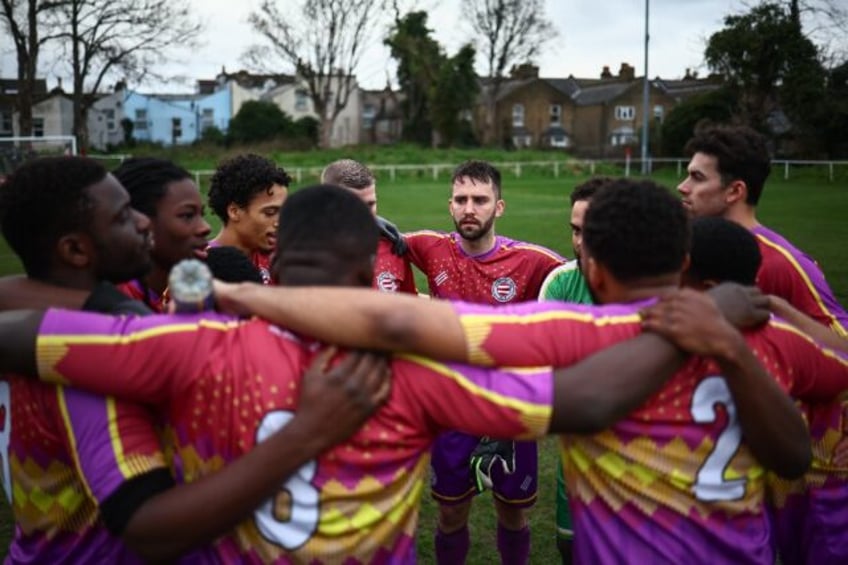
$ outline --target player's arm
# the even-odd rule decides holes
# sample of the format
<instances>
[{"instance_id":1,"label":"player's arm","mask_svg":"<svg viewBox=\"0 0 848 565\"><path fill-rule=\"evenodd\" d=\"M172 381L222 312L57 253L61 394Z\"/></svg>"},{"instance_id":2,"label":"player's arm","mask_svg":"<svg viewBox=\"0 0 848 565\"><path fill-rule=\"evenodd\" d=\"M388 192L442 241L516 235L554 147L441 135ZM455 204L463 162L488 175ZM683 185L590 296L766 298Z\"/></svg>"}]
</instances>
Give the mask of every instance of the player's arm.
<instances>
[{"instance_id":1,"label":"player's arm","mask_svg":"<svg viewBox=\"0 0 848 565\"><path fill-rule=\"evenodd\" d=\"M42 309L51 307L80 308L90 293L85 291L57 286L34 280L22 275L0 276L0 310L21 309Z\"/></svg>"},{"instance_id":2,"label":"player's arm","mask_svg":"<svg viewBox=\"0 0 848 565\"><path fill-rule=\"evenodd\" d=\"M684 290L664 298L645 314L645 327L661 334L678 344L682 348L702 356L713 357L719 365L732 395L739 419L747 444L759 462L782 477L790 479L800 477L809 466L811 459L810 437L803 418L792 400L762 366L739 332L710 306L710 302L703 294L690 290ZM710 320L709 324L695 333L688 325L694 320Z\"/></svg>"},{"instance_id":3,"label":"player's arm","mask_svg":"<svg viewBox=\"0 0 848 565\"><path fill-rule=\"evenodd\" d=\"M267 498L279 490L282 484L300 467L327 449L351 436L385 400L389 393L389 378L386 360L372 354L351 353L337 366L328 371L327 364L335 351L330 348L320 354L302 381L303 386L295 416L286 426L220 471L203 477L194 482L152 494L128 517L122 536L129 545L147 559L156 561L172 559L201 544L209 543L241 522Z\"/></svg>"},{"instance_id":4,"label":"player's arm","mask_svg":"<svg viewBox=\"0 0 848 565\"><path fill-rule=\"evenodd\" d=\"M45 312L38 310L13 310L0 313L0 373L11 372L26 376L37 377L37 370L35 349L38 330Z\"/></svg>"},{"instance_id":5,"label":"player's arm","mask_svg":"<svg viewBox=\"0 0 848 565\"><path fill-rule=\"evenodd\" d=\"M833 349L848 352L848 338L844 337L800 311L783 298L775 295L769 295L771 311L798 328L821 344Z\"/></svg>"},{"instance_id":6,"label":"player's arm","mask_svg":"<svg viewBox=\"0 0 848 565\"><path fill-rule=\"evenodd\" d=\"M268 287L249 283L229 284L215 281L215 296L219 306L225 311L240 314L254 314L298 332L347 347L369 348L396 351L409 351L444 360L463 362L468 358L465 336L457 315L449 302L438 300L422 300L415 296L398 293L381 293L362 288L320 287Z\"/></svg>"}]
</instances>

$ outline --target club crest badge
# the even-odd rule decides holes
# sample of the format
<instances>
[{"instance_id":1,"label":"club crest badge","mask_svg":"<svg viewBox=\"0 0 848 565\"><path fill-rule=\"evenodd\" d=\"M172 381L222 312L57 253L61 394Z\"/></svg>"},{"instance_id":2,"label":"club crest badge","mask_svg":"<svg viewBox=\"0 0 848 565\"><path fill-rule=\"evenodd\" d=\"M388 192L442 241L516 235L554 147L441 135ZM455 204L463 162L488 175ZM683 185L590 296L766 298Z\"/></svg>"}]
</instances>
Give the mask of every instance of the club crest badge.
<instances>
[{"instance_id":1,"label":"club crest badge","mask_svg":"<svg viewBox=\"0 0 848 565\"><path fill-rule=\"evenodd\" d=\"M492 295L495 300L502 303L508 302L514 298L517 290L517 286L513 279L506 277L502 277L495 280L492 285L491 290Z\"/></svg>"},{"instance_id":2,"label":"club crest badge","mask_svg":"<svg viewBox=\"0 0 848 565\"><path fill-rule=\"evenodd\" d=\"M377 275L376 279L377 287L380 291L387 292L397 292L399 287L397 279L391 272L383 271Z\"/></svg>"}]
</instances>

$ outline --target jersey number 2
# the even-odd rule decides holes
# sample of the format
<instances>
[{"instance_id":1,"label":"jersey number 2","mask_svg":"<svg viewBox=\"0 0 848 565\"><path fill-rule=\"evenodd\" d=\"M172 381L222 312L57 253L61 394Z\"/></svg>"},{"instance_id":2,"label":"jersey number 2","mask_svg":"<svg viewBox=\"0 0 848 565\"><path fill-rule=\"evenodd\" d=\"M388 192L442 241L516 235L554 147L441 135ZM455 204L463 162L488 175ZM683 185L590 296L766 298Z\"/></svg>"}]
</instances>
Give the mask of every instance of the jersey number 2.
<instances>
[{"instance_id":1,"label":"jersey number 2","mask_svg":"<svg viewBox=\"0 0 848 565\"><path fill-rule=\"evenodd\" d=\"M717 417L716 404L721 404L726 411L727 421L717 440L713 449L698 471L694 487L694 492L697 499L707 502L737 500L744 496L746 485L746 479L725 480L724 475L727 467L737 451L741 442L742 432L737 420L735 405L724 378L717 376L712 376L701 381L695 390L692 398L691 415L696 423L714 423Z\"/></svg>"},{"instance_id":2,"label":"jersey number 2","mask_svg":"<svg viewBox=\"0 0 848 565\"><path fill-rule=\"evenodd\" d=\"M267 540L289 551L296 549L306 543L315 532L319 518L319 491L312 485L317 469L316 461L309 461L295 472L276 495L262 504L254 513L254 518L259 531ZM295 416L291 411L275 410L265 415L256 432L256 442L263 441L285 426Z\"/></svg>"}]
</instances>

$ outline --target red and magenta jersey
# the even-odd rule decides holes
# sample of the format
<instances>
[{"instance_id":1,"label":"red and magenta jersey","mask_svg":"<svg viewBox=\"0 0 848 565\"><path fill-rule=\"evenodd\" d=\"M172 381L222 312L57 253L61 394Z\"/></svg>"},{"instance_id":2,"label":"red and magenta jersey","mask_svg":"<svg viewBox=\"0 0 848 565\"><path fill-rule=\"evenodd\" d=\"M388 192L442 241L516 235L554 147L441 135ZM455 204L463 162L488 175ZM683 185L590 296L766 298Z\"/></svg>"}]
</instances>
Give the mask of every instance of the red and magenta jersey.
<instances>
[{"instance_id":1,"label":"red and magenta jersey","mask_svg":"<svg viewBox=\"0 0 848 565\"><path fill-rule=\"evenodd\" d=\"M428 470L429 448L436 435L447 428L502 437L535 438L548 431L553 391L552 370L544 367L509 372L438 363L417 357L399 357L394 360L391 398L349 442L333 448L302 468L230 536L219 539L208 558L222 562L335 563L413 563L418 506ZM213 314L184 317L156 316L132 319L51 310L45 315L38 340L38 361L41 378L77 385L103 393L107 391L162 407L175 453L174 467L179 478L190 482L219 469L286 424L296 411L302 374L318 349L261 320L241 321Z\"/></svg>"},{"instance_id":2,"label":"red and magenta jersey","mask_svg":"<svg viewBox=\"0 0 848 565\"><path fill-rule=\"evenodd\" d=\"M689 360L649 401L607 431L590 436L563 436L562 453L575 526L575 563L684 563L696 558L700 562L774 564L769 523L765 512L764 471L745 445L730 391L715 361L696 357ZM638 310L644 303L625 306L581 306L549 302L511 306L495 310L479 306L457 305L474 360L516 366L548 363L558 366L569 365L592 352L594 348L639 332ZM762 329L745 334L746 340L781 386L795 396L811 402L827 401L848 388L848 358L823 348L791 326L775 319Z\"/></svg>"},{"instance_id":3,"label":"red and magenta jersey","mask_svg":"<svg viewBox=\"0 0 848 565\"><path fill-rule=\"evenodd\" d=\"M413 273L409 259L405 256L398 256L392 252L392 243L382 236L379 240L374 268L374 276L373 287L384 292L401 292L413 294L418 294Z\"/></svg>"},{"instance_id":4,"label":"red and magenta jersey","mask_svg":"<svg viewBox=\"0 0 848 565\"><path fill-rule=\"evenodd\" d=\"M100 516L98 506L127 481L155 470L166 469L157 436L151 424L151 415L142 407L64 387L12 377L0 382L0 456L4 489L15 517L16 527L6 561L10 563L142 563L119 539L108 532Z\"/></svg>"},{"instance_id":5,"label":"red and magenta jersey","mask_svg":"<svg viewBox=\"0 0 848 565\"><path fill-rule=\"evenodd\" d=\"M848 312L838 303L821 270L813 259L798 249L777 233L763 226L757 226L752 231L756 237L762 256L762 263L757 275L757 284L764 292L782 297L799 310L842 335L848 337Z\"/></svg>"},{"instance_id":6,"label":"red and magenta jersey","mask_svg":"<svg viewBox=\"0 0 848 565\"><path fill-rule=\"evenodd\" d=\"M169 297L168 290L160 295L148 288L139 280L135 279L127 282L116 285L121 292L131 298L139 301L143 303L156 313L162 313L166 311Z\"/></svg>"},{"instance_id":7,"label":"red and magenta jersey","mask_svg":"<svg viewBox=\"0 0 848 565\"><path fill-rule=\"evenodd\" d=\"M409 247L410 261L426 274L431 295L438 298L459 300L485 304L498 304L536 300L542 283L549 272L564 263L564 259L554 252L541 246L513 240L502 236L497 236L493 249L481 255L473 256L467 254L461 247L461 236L455 232L418 231L406 234L405 239Z\"/></svg>"}]
</instances>

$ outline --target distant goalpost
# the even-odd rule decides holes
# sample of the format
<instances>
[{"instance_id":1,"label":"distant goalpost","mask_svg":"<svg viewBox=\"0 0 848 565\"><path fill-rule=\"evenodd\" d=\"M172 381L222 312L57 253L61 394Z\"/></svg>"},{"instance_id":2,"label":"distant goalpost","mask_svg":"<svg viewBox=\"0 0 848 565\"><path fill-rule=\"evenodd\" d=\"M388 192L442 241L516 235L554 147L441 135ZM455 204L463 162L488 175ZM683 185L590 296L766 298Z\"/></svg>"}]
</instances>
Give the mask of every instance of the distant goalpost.
<instances>
[{"instance_id":1,"label":"distant goalpost","mask_svg":"<svg viewBox=\"0 0 848 565\"><path fill-rule=\"evenodd\" d=\"M0 138L0 179L9 174L26 161L45 156L77 155L77 142L75 136L15 136Z\"/></svg>"}]
</instances>

